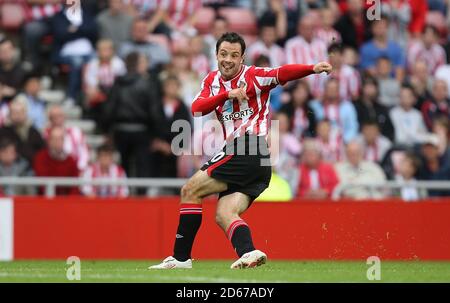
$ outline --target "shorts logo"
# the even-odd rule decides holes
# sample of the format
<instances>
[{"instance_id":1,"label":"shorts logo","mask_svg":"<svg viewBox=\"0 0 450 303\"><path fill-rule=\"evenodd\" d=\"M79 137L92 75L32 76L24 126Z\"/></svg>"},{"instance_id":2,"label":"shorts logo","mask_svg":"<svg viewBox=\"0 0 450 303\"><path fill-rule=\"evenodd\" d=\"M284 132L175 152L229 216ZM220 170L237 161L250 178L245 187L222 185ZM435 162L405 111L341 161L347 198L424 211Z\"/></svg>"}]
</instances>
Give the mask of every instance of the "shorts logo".
<instances>
[{"instance_id":1,"label":"shorts logo","mask_svg":"<svg viewBox=\"0 0 450 303\"><path fill-rule=\"evenodd\" d=\"M239 120L247 116L250 116L254 114L254 112L252 108L248 108L239 112L233 112L229 114L224 115L220 115L218 118L220 122L235 120Z\"/></svg>"},{"instance_id":2,"label":"shorts logo","mask_svg":"<svg viewBox=\"0 0 450 303\"><path fill-rule=\"evenodd\" d=\"M214 163L222 159L225 155L225 153L223 152L221 152L219 153L213 157L210 161L212 163Z\"/></svg>"}]
</instances>

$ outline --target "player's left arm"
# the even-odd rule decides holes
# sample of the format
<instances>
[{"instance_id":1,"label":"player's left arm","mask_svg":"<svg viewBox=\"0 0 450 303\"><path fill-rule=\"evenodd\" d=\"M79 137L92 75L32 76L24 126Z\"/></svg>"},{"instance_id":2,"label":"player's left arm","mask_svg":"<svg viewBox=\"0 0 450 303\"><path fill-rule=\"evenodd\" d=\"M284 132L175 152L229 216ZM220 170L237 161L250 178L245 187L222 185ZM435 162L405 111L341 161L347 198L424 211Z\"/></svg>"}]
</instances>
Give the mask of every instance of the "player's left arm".
<instances>
[{"instance_id":1,"label":"player's left arm","mask_svg":"<svg viewBox=\"0 0 450 303\"><path fill-rule=\"evenodd\" d=\"M328 74L332 71L332 66L327 62L321 62L314 65L296 64L289 64L276 68L255 68L255 75L256 81L259 85L261 89L271 89L279 84L283 85L288 82L294 80L300 79L313 74L318 74L324 72Z\"/></svg>"},{"instance_id":2,"label":"player's left arm","mask_svg":"<svg viewBox=\"0 0 450 303\"><path fill-rule=\"evenodd\" d=\"M319 62L319 63L312 65L296 64L292 64L284 65L278 68L277 78L279 83L283 85L284 84L289 81L295 80L303 78L312 74L319 74L325 71L328 75L332 71L332 67L330 63L326 62Z\"/></svg>"}]
</instances>

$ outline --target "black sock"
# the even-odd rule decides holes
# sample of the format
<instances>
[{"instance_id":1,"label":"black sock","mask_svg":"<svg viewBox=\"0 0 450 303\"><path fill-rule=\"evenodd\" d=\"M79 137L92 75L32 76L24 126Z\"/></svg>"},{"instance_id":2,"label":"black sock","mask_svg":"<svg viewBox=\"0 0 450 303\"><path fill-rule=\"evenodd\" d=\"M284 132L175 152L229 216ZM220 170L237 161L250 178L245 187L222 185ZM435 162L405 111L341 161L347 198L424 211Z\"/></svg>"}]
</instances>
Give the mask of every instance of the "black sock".
<instances>
[{"instance_id":1,"label":"black sock","mask_svg":"<svg viewBox=\"0 0 450 303\"><path fill-rule=\"evenodd\" d=\"M175 243L174 248L174 252L173 257L179 261L183 262L191 258L191 253L194 240L198 230L201 224L202 218L202 206L199 204L181 204L180 212L179 225L177 231Z\"/></svg>"},{"instance_id":2,"label":"black sock","mask_svg":"<svg viewBox=\"0 0 450 303\"><path fill-rule=\"evenodd\" d=\"M255 250L255 248L253 244L250 230L247 224L242 220L237 220L232 223L228 229L227 234L230 241L231 241L234 248L239 257L248 252Z\"/></svg>"}]
</instances>

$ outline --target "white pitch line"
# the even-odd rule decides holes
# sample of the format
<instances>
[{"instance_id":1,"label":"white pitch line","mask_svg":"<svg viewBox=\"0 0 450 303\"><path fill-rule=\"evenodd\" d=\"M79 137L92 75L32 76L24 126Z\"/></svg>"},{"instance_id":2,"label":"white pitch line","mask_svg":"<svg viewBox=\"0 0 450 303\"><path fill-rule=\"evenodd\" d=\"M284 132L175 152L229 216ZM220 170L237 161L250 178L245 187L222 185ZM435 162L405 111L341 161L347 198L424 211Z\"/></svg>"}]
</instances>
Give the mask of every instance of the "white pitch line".
<instances>
[{"instance_id":1,"label":"white pitch line","mask_svg":"<svg viewBox=\"0 0 450 303\"><path fill-rule=\"evenodd\" d=\"M184 280L196 282L203 282L226 283L285 283L289 281L277 281L244 279L239 279L217 278L197 276L170 277L161 275L153 275L149 273L148 275L141 274L141 275L101 274L85 274L81 273L81 282L83 278L90 279L122 279L126 280L128 279L132 280L153 278L153 279L169 281L178 280ZM46 274L22 273L0 273L0 278L52 278L59 279L66 278L62 275Z\"/></svg>"}]
</instances>

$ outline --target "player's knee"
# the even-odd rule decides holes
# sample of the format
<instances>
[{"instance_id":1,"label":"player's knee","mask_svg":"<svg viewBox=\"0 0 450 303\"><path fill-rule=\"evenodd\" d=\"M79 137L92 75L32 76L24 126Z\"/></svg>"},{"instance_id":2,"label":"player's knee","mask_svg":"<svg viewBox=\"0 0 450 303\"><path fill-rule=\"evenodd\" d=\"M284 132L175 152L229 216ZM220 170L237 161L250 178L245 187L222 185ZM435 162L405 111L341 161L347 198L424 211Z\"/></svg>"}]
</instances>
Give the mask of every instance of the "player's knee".
<instances>
[{"instance_id":1,"label":"player's knee","mask_svg":"<svg viewBox=\"0 0 450 303\"><path fill-rule=\"evenodd\" d=\"M186 201L188 200L197 199L197 197L195 195L195 189L193 185L189 182L182 186L181 191L181 196L182 200Z\"/></svg>"}]
</instances>

